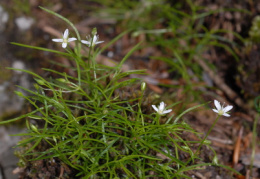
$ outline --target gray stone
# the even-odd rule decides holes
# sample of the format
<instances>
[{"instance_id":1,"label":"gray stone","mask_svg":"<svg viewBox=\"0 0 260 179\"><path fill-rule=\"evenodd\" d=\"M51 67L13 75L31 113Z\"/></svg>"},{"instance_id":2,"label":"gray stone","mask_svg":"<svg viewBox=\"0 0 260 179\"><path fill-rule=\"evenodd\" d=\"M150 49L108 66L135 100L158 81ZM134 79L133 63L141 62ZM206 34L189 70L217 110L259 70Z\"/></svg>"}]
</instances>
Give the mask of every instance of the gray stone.
<instances>
[{"instance_id":1,"label":"gray stone","mask_svg":"<svg viewBox=\"0 0 260 179\"><path fill-rule=\"evenodd\" d=\"M26 130L25 129L17 127L12 126L6 127L8 126L0 126L0 163L4 173L3 172L2 176L5 176L5 179L17 179L18 177L18 175L14 175L13 172L14 169L17 168L18 159L14 154L14 150L13 146L15 146L20 139L20 137L18 136L9 136L12 134L22 133ZM1 174L0 175L0 179L1 179Z\"/></svg>"},{"instance_id":2,"label":"gray stone","mask_svg":"<svg viewBox=\"0 0 260 179\"><path fill-rule=\"evenodd\" d=\"M3 170L5 178L6 179L16 179L18 178L18 174L13 174L13 171L16 167L17 169L17 164L19 160L18 159L13 153L14 153L14 149L13 148L9 148L9 150L5 151L5 152L1 157L0 161L4 171Z\"/></svg>"},{"instance_id":3,"label":"gray stone","mask_svg":"<svg viewBox=\"0 0 260 179\"><path fill-rule=\"evenodd\" d=\"M4 31L6 26L6 24L8 21L9 17L8 13L4 10L2 6L0 4L0 32Z\"/></svg>"},{"instance_id":4,"label":"gray stone","mask_svg":"<svg viewBox=\"0 0 260 179\"><path fill-rule=\"evenodd\" d=\"M21 111L24 103L24 99L18 96L13 92L15 91L22 91L17 87L15 85L23 86L22 87L28 88L30 87L30 83L28 79L28 74L25 73L20 71L11 70L7 70L4 68L2 69L7 71L3 72L2 70L4 77L0 75L0 119L7 118L5 117L11 116ZM25 69L25 64L20 61L16 60L10 65L13 67L19 69ZM1 63L4 64L4 61ZM2 59L5 60L7 59Z\"/></svg>"},{"instance_id":5,"label":"gray stone","mask_svg":"<svg viewBox=\"0 0 260 179\"><path fill-rule=\"evenodd\" d=\"M15 19L15 23L21 32L22 31L26 31L26 30L30 29L30 28L33 24L34 23L34 19L30 17L25 17L21 16L23 17L19 17Z\"/></svg>"}]
</instances>

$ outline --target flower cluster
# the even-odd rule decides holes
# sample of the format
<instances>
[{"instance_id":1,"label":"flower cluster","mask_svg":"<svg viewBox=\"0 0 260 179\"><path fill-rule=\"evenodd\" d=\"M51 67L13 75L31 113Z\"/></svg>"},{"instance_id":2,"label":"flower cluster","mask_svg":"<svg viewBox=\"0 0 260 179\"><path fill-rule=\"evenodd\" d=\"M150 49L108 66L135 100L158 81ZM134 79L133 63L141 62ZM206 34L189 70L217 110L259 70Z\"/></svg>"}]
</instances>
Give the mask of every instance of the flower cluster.
<instances>
[{"instance_id":1,"label":"flower cluster","mask_svg":"<svg viewBox=\"0 0 260 179\"><path fill-rule=\"evenodd\" d=\"M224 104L221 106L219 101L215 100L214 101L214 102L216 109L211 109L215 112L219 114L217 115L222 115L227 117L231 117L230 116L227 112L231 110L234 107L230 105L224 107ZM52 39L52 41L62 43L62 47L65 48L66 48L68 43L73 41L78 40L74 37L70 38L68 38L69 34L69 30L67 29L66 29L61 39ZM99 40L99 36L94 33L93 32L92 36L87 36L87 40L81 40L82 43L88 45L89 47L93 47L97 44L103 43L105 41L97 41ZM157 107L154 105L152 105L153 109L160 115L164 115L171 112L173 110L171 109L165 110L166 105L165 104L164 102L161 102L159 106Z\"/></svg>"},{"instance_id":2,"label":"flower cluster","mask_svg":"<svg viewBox=\"0 0 260 179\"><path fill-rule=\"evenodd\" d=\"M231 117L230 116L227 112L231 110L234 107L230 105L228 105L225 107L224 108L224 104L221 106L219 101L215 100L214 101L214 102L216 109L212 109L213 111L217 113L221 116L222 115L227 117ZM159 106L159 107L154 106L156 105L152 105L153 109L160 115L163 115L171 112L172 111L171 109L165 110L166 105L165 104L164 102L161 102Z\"/></svg>"},{"instance_id":3,"label":"flower cluster","mask_svg":"<svg viewBox=\"0 0 260 179\"><path fill-rule=\"evenodd\" d=\"M90 36L85 37L89 40L85 41L87 40L81 40L82 43L88 45L89 47L94 46L97 44L105 42L103 41L98 41L99 37L98 35L94 35L93 38Z\"/></svg>"},{"instance_id":4,"label":"flower cluster","mask_svg":"<svg viewBox=\"0 0 260 179\"><path fill-rule=\"evenodd\" d=\"M52 41L56 42L60 42L62 43L62 47L65 48L66 48L68 43L74 41L78 39L74 37L70 38L68 38L69 34L69 30L67 28L64 33L62 38L60 39L52 39ZM89 47L93 47L97 44L99 44L105 41L98 41L99 37L98 35L94 34L93 37L87 36L87 40L81 40L82 43L88 45Z\"/></svg>"}]
</instances>

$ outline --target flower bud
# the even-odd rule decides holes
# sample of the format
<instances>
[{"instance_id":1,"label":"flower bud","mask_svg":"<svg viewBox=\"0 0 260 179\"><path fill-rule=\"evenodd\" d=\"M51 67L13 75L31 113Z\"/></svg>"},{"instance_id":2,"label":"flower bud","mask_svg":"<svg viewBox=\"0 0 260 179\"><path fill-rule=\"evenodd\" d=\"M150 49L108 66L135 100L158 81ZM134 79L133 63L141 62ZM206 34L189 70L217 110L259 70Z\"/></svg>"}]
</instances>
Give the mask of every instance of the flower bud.
<instances>
[{"instance_id":1,"label":"flower bud","mask_svg":"<svg viewBox=\"0 0 260 179\"><path fill-rule=\"evenodd\" d=\"M44 81L40 79L34 78L35 81L40 85L44 85L46 83Z\"/></svg>"},{"instance_id":2,"label":"flower bud","mask_svg":"<svg viewBox=\"0 0 260 179\"><path fill-rule=\"evenodd\" d=\"M57 80L64 83L68 81L63 78L58 78Z\"/></svg>"},{"instance_id":3,"label":"flower bud","mask_svg":"<svg viewBox=\"0 0 260 179\"><path fill-rule=\"evenodd\" d=\"M93 28L91 33L92 33L93 36L97 35L97 29L95 28Z\"/></svg>"},{"instance_id":4,"label":"flower bud","mask_svg":"<svg viewBox=\"0 0 260 179\"><path fill-rule=\"evenodd\" d=\"M216 155L215 155L212 161L212 162L214 165L218 165L218 159Z\"/></svg>"},{"instance_id":5,"label":"flower bud","mask_svg":"<svg viewBox=\"0 0 260 179\"><path fill-rule=\"evenodd\" d=\"M19 97L24 97L23 93L19 91L15 91L16 95L21 96Z\"/></svg>"},{"instance_id":6,"label":"flower bud","mask_svg":"<svg viewBox=\"0 0 260 179\"><path fill-rule=\"evenodd\" d=\"M30 126L33 131L37 133L38 133L38 130L36 126L32 124Z\"/></svg>"},{"instance_id":7,"label":"flower bud","mask_svg":"<svg viewBox=\"0 0 260 179\"><path fill-rule=\"evenodd\" d=\"M211 143L211 141L209 140L205 140L203 143L203 144L208 145L212 144Z\"/></svg>"},{"instance_id":8,"label":"flower bud","mask_svg":"<svg viewBox=\"0 0 260 179\"><path fill-rule=\"evenodd\" d=\"M141 89L143 92L146 88L146 84L147 83L143 82L141 84Z\"/></svg>"},{"instance_id":9,"label":"flower bud","mask_svg":"<svg viewBox=\"0 0 260 179\"><path fill-rule=\"evenodd\" d=\"M190 148L186 146L182 146L183 149L189 151L190 151Z\"/></svg>"}]
</instances>

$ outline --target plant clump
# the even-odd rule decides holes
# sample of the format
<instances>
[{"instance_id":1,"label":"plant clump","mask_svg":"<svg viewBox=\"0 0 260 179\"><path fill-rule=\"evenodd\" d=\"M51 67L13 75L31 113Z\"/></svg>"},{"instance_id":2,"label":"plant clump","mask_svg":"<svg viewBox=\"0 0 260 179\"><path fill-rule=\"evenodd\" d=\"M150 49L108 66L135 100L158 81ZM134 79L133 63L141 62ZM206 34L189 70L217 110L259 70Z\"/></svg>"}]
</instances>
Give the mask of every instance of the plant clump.
<instances>
[{"instance_id":1,"label":"plant clump","mask_svg":"<svg viewBox=\"0 0 260 179\"><path fill-rule=\"evenodd\" d=\"M98 41L97 30L94 28L87 41L81 39L79 33L73 24L67 19L49 10L42 8L44 10L60 18L70 25L75 33L76 37L68 38L69 32L67 28L64 33L62 39L53 39L54 42L61 42L65 52L19 44L18 45L51 52L64 56L75 63L75 67L67 67L76 72L74 76L51 69L43 69L57 76L46 79L32 72L25 70L19 70L33 75L35 81L34 90L30 90L23 87L19 87L31 95L26 96L20 92L15 92L19 96L25 98L33 107L32 111L9 122L25 118L28 131L18 135L26 137L19 142L17 146L24 149L19 155L24 168L24 172L27 176L21 175L21 178L114 178L189 178L188 172L208 166L221 166L213 149L212 161L200 162L200 147L211 145L206 139L212 128L223 113L219 114L214 124L205 137L201 139L198 133L190 126L181 120L182 116L188 112L205 104L192 107L175 116L172 108L179 103L167 104L162 101L157 108L152 97L145 93L146 85L138 78L126 78L133 74L145 74L145 70L135 70L123 72L121 68L123 64L132 53L140 47L138 43L114 68L98 64L95 59L101 50L94 47L104 41ZM183 133L195 135L197 140L182 137ZM134 92L124 91L137 85L139 89ZM75 46L72 45L71 41L75 41ZM224 114L228 111L225 107ZM195 151L199 144L199 149ZM218 112L220 107L217 105Z\"/></svg>"}]
</instances>

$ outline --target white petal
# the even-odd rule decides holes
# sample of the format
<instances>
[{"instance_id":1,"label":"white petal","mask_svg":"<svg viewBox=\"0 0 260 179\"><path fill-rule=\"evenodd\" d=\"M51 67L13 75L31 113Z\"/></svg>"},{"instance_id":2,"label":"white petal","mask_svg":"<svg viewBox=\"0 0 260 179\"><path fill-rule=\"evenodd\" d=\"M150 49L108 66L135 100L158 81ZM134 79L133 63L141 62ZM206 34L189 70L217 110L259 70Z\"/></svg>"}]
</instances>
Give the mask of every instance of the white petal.
<instances>
[{"instance_id":1,"label":"white petal","mask_svg":"<svg viewBox=\"0 0 260 179\"><path fill-rule=\"evenodd\" d=\"M163 102L161 102L159 108L160 111L163 111L165 108L165 103Z\"/></svg>"},{"instance_id":2,"label":"white petal","mask_svg":"<svg viewBox=\"0 0 260 179\"><path fill-rule=\"evenodd\" d=\"M219 113L219 111L215 109L211 109L216 113Z\"/></svg>"},{"instance_id":3,"label":"white petal","mask_svg":"<svg viewBox=\"0 0 260 179\"><path fill-rule=\"evenodd\" d=\"M69 34L69 30L67 29L66 29L63 36L64 39L67 39Z\"/></svg>"},{"instance_id":4,"label":"white petal","mask_svg":"<svg viewBox=\"0 0 260 179\"><path fill-rule=\"evenodd\" d=\"M163 111L163 114L169 113L173 110L172 109L168 109L168 110Z\"/></svg>"},{"instance_id":5,"label":"white petal","mask_svg":"<svg viewBox=\"0 0 260 179\"><path fill-rule=\"evenodd\" d=\"M82 43L85 44L90 45L90 42L85 40L81 40Z\"/></svg>"},{"instance_id":6,"label":"white petal","mask_svg":"<svg viewBox=\"0 0 260 179\"><path fill-rule=\"evenodd\" d=\"M96 43L98 40L98 36L94 35L93 40L93 44L97 44Z\"/></svg>"},{"instance_id":7,"label":"white petal","mask_svg":"<svg viewBox=\"0 0 260 179\"><path fill-rule=\"evenodd\" d=\"M221 106L219 101L215 100L214 99L214 103L218 111L221 110Z\"/></svg>"},{"instance_id":8,"label":"white petal","mask_svg":"<svg viewBox=\"0 0 260 179\"><path fill-rule=\"evenodd\" d=\"M103 41L99 41L94 44L99 44L105 42Z\"/></svg>"},{"instance_id":9,"label":"white petal","mask_svg":"<svg viewBox=\"0 0 260 179\"><path fill-rule=\"evenodd\" d=\"M67 47L67 43L62 43L62 47L65 48Z\"/></svg>"},{"instance_id":10,"label":"white petal","mask_svg":"<svg viewBox=\"0 0 260 179\"><path fill-rule=\"evenodd\" d=\"M52 39L52 41L57 42L63 42L63 39Z\"/></svg>"},{"instance_id":11,"label":"white petal","mask_svg":"<svg viewBox=\"0 0 260 179\"><path fill-rule=\"evenodd\" d=\"M69 42L77 40L77 39L73 37L74 38L69 38L68 41Z\"/></svg>"},{"instance_id":12,"label":"white petal","mask_svg":"<svg viewBox=\"0 0 260 179\"><path fill-rule=\"evenodd\" d=\"M230 105L229 105L227 106L222 110L225 112L231 111L230 110L234 107Z\"/></svg>"},{"instance_id":13,"label":"white petal","mask_svg":"<svg viewBox=\"0 0 260 179\"><path fill-rule=\"evenodd\" d=\"M152 105L153 109L158 112L158 108L154 105Z\"/></svg>"},{"instance_id":14,"label":"white petal","mask_svg":"<svg viewBox=\"0 0 260 179\"><path fill-rule=\"evenodd\" d=\"M226 113L222 114L227 117L230 117L230 115Z\"/></svg>"}]
</instances>

